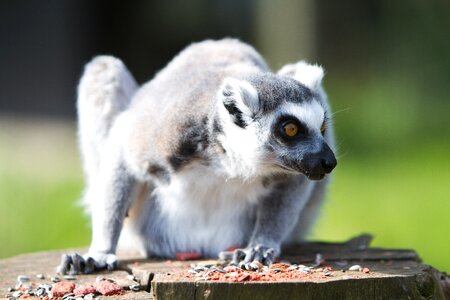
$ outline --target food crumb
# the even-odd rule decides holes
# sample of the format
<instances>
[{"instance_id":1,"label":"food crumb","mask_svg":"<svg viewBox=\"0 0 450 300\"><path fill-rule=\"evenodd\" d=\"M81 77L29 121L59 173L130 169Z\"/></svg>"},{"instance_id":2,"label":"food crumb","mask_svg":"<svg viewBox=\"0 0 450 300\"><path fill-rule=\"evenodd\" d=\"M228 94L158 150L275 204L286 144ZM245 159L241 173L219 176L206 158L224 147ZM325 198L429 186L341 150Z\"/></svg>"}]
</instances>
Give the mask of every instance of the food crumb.
<instances>
[{"instance_id":1,"label":"food crumb","mask_svg":"<svg viewBox=\"0 0 450 300\"><path fill-rule=\"evenodd\" d=\"M75 283L71 282L66 282L62 281L55 283L52 287L51 292L54 298L55 297L61 297L68 293L70 293L74 290L76 286Z\"/></svg>"},{"instance_id":2,"label":"food crumb","mask_svg":"<svg viewBox=\"0 0 450 300\"><path fill-rule=\"evenodd\" d=\"M94 286L97 291L103 295L117 295L123 293L123 289L118 285L109 281L105 280L94 283Z\"/></svg>"}]
</instances>

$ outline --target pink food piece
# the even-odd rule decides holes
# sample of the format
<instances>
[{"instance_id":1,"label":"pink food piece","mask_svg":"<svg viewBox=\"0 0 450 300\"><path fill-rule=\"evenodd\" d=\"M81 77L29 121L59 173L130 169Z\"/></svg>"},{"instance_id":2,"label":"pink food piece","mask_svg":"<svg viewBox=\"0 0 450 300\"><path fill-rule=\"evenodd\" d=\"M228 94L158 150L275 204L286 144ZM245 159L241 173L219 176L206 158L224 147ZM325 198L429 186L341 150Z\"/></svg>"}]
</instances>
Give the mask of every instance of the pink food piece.
<instances>
[{"instance_id":1,"label":"pink food piece","mask_svg":"<svg viewBox=\"0 0 450 300\"><path fill-rule=\"evenodd\" d=\"M51 290L53 297L61 297L66 294L69 293L71 293L75 288L75 283L71 282L67 282L61 281L63 282L58 282L54 284Z\"/></svg>"},{"instance_id":2,"label":"pink food piece","mask_svg":"<svg viewBox=\"0 0 450 300\"><path fill-rule=\"evenodd\" d=\"M97 282L94 285L95 288L97 292L101 293L103 295L115 295L120 294L124 291L123 290L121 287L114 283L104 280L103 281Z\"/></svg>"},{"instance_id":3,"label":"pink food piece","mask_svg":"<svg viewBox=\"0 0 450 300\"><path fill-rule=\"evenodd\" d=\"M183 261L190 260L194 260L202 258L202 256L200 253L196 252L180 252L176 253L176 260Z\"/></svg>"},{"instance_id":4,"label":"pink food piece","mask_svg":"<svg viewBox=\"0 0 450 300\"><path fill-rule=\"evenodd\" d=\"M95 287L91 285L81 285L73 290L73 293L76 295L82 295L93 294L97 291Z\"/></svg>"}]
</instances>

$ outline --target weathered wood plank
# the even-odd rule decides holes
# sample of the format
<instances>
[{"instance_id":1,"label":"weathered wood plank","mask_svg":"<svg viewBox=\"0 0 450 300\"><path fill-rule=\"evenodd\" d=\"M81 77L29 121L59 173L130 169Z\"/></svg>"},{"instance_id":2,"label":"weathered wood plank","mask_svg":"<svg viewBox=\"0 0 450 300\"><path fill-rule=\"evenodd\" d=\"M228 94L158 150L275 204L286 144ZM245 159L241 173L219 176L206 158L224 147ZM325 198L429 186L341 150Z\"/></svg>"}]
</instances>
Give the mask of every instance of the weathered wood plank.
<instances>
[{"instance_id":1,"label":"weathered wood plank","mask_svg":"<svg viewBox=\"0 0 450 300\"><path fill-rule=\"evenodd\" d=\"M293 280L286 282L236 282L198 281L191 279L183 279L178 276L163 274L156 274L151 282L153 295L157 299L183 299L183 295L193 295L191 299L332 299L445 299L438 282L434 276L432 268L418 263L404 260L402 261L381 263L372 261L364 262L363 266L372 270L368 274L360 272L347 271L343 272L341 266L334 264L326 264L334 269L332 276L322 279L307 278L300 280ZM349 265L362 262L358 261L349 261Z\"/></svg>"},{"instance_id":2,"label":"weathered wood plank","mask_svg":"<svg viewBox=\"0 0 450 300\"><path fill-rule=\"evenodd\" d=\"M128 292L124 295L109 297L116 299L149 299L153 296L158 299L331 299L444 299L450 295L449 276L420 263L420 259L413 250L398 250L375 248L368 248L367 243L371 240L366 237L343 243L324 243L320 242L304 243L284 249L284 253L280 260L309 265L313 265L317 253L321 253L326 260L325 264L333 269L331 276L308 277L282 282L241 282L195 281L195 277L180 276L193 264L213 264L219 262L214 260L178 261L151 259L121 259L120 269L112 272L103 272L93 275L77 275L76 284L93 283L98 275L117 280L118 284L126 285L125 279L128 274L133 274L141 284L142 290L138 292ZM17 275L25 275L31 277L34 284L50 283L50 277L55 276L55 270L60 260L61 254L70 252L85 253L86 249L67 250L35 253L0 260L0 298L8 295L7 288L16 286ZM354 263L369 268L369 273L347 270ZM42 274L47 278L43 280L36 278L36 274Z\"/></svg>"}]
</instances>

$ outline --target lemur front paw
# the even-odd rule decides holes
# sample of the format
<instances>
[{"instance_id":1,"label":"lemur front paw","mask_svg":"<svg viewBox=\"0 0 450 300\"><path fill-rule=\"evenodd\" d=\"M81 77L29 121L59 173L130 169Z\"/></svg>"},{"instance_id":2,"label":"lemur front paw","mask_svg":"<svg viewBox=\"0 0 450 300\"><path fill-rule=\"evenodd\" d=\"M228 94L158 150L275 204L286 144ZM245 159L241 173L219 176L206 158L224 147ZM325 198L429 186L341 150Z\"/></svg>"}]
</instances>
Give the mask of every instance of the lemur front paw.
<instances>
[{"instance_id":1,"label":"lemur front paw","mask_svg":"<svg viewBox=\"0 0 450 300\"><path fill-rule=\"evenodd\" d=\"M249 270L253 270L256 268L252 266L252 262L258 262L264 265L268 266L273 263L277 252L274 248L268 247L261 245L257 245L253 247L248 247L244 249L238 249L234 250L232 260L229 265L239 266L243 269Z\"/></svg>"},{"instance_id":2,"label":"lemur front paw","mask_svg":"<svg viewBox=\"0 0 450 300\"><path fill-rule=\"evenodd\" d=\"M99 253L88 253L83 256L76 253L72 253L70 254L63 254L62 256L60 265L57 268L57 273L74 275L79 274L88 274L105 269L110 270L117 268L118 260L115 254Z\"/></svg>"}]
</instances>

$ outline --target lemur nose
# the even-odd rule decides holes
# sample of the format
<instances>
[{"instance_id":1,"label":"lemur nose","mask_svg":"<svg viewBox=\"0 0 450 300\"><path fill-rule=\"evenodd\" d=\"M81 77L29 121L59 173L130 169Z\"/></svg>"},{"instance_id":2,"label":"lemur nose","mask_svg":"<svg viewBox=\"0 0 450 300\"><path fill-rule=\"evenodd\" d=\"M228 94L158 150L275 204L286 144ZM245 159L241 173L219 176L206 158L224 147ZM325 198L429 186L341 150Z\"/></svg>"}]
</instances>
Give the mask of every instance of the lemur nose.
<instances>
[{"instance_id":1,"label":"lemur nose","mask_svg":"<svg viewBox=\"0 0 450 300\"><path fill-rule=\"evenodd\" d=\"M321 164L323 169L326 173L329 173L336 167L337 163L336 159L334 155L333 155L326 157L321 160Z\"/></svg>"}]
</instances>

